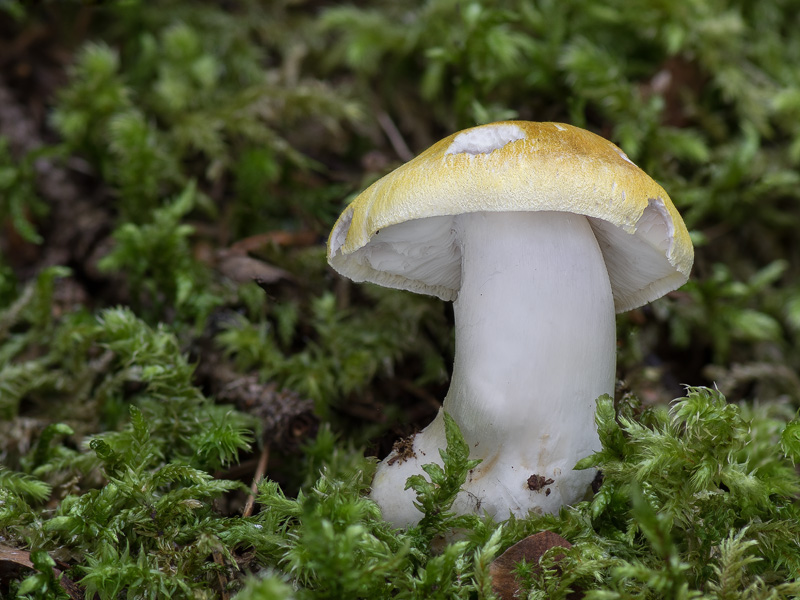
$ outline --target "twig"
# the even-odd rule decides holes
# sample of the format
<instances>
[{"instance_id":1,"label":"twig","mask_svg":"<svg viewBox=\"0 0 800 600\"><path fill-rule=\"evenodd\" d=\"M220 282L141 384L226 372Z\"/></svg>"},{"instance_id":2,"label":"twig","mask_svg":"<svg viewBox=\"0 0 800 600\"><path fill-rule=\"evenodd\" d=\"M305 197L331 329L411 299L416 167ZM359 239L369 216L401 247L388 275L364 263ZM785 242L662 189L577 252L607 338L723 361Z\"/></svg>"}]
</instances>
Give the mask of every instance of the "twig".
<instances>
[{"instance_id":1,"label":"twig","mask_svg":"<svg viewBox=\"0 0 800 600\"><path fill-rule=\"evenodd\" d=\"M377 115L377 119L379 124L388 138L396 154L404 161L408 161L412 159L414 155L409 148L398 129L388 114L381 110Z\"/></svg>"},{"instance_id":2,"label":"twig","mask_svg":"<svg viewBox=\"0 0 800 600\"><path fill-rule=\"evenodd\" d=\"M227 592L227 582L221 571L217 572L219 587L220 585L220 596L221 600L229 600L229 595ZM224 562L221 554L218 550L214 550L212 554L214 561L218 566L225 567Z\"/></svg>"},{"instance_id":3,"label":"twig","mask_svg":"<svg viewBox=\"0 0 800 600\"><path fill-rule=\"evenodd\" d=\"M252 514L255 502L255 496L258 491L258 485L263 478L266 470L269 457L269 445L265 443L257 466L256 471L251 487L251 491L244 508L242 516L244 517L248 517Z\"/></svg>"}]
</instances>

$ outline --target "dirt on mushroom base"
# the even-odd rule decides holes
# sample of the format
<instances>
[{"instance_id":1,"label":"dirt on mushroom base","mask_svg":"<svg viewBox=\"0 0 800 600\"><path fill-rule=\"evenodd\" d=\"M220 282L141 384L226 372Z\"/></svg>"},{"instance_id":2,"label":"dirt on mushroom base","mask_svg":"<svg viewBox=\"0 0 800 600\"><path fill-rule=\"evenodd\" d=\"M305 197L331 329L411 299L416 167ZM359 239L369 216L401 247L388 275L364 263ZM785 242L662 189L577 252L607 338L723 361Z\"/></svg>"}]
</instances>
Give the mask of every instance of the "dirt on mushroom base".
<instances>
[{"instance_id":1,"label":"dirt on mushroom base","mask_svg":"<svg viewBox=\"0 0 800 600\"><path fill-rule=\"evenodd\" d=\"M400 439L395 442L392 449L393 456L387 461L388 466L396 463L401 464L406 461L417 457L416 453L413 448L414 440L416 434L411 435Z\"/></svg>"},{"instance_id":2,"label":"dirt on mushroom base","mask_svg":"<svg viewBox=\"0 0 800 600\"><path fill-rule=\"evenodd\" d=\"M534 491L540 491L544 488L554 483L554 480L541 475L536 474L532 474L527 480L527 486L529 490ZM548 487L545 492L545 495L550 495L550 490Z\"/></svg>"}]
</instances>

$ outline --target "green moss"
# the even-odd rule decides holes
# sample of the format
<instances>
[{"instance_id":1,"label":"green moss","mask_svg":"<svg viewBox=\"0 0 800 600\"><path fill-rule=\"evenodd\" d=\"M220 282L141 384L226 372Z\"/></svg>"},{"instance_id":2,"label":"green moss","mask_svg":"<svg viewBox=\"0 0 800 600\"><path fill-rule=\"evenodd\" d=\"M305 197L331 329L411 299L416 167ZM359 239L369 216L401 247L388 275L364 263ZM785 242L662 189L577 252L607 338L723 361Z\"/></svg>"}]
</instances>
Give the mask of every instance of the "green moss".
<instances>
[{"instance_id":1,"label":"green moss","mask_svg":"<svg viewBox=\"0 0 800 600\"><path fill-rule=\"evenodd\" d=\"M557 531L574 545L559 562L545 555L542 571L521 567L529 598L565 598L579 588L587 598L787 598L799 595L798 506L800 326L798 167L800 160L800 16L791 0L662 3L646 0L383 1L349 6L303 2L164 2L0 4L9 43L2 83L0 159L0 536L5 544L30 551L34 569L3 577L0 587L9 597L64 597L53 564L89 597L260 598L492 598L487 566L506 546L542 528ZM688 223L698 253L692 280L682 289L619 320L619 373L633 393L597 403L603 450L580 464L601 469L605 479L597 495L558 514L505 521L453 516L448 509L471 461L450 423L444 464L410 481L425 515L419 527L397 532L384 522L367 495L375 461L363 457L388 443L395 430L422 426L445 390L453 348L447 310L431 299L341 281L326 268L324 242L331 224L353 194L404 158L463 126L514 117L572 122L610 138L666 188ZM251 411L264 395L235 407L216 402L215 366L262 393L270 384L314 401L314 416L296 426L300 440L264 439ZM263 443L272 453L254 515L238 517L254 470L242 462ZM41 176L55 173L83 192L96 213L73 214ZM256 282L225 267L230 255L284 270L278 278ZM20 139L5 114L23 115L37 139ZM438 538L455 528L463 537L446 543ZM683 382L696 384L669 406Z\"/></svg>"}]
</instances>

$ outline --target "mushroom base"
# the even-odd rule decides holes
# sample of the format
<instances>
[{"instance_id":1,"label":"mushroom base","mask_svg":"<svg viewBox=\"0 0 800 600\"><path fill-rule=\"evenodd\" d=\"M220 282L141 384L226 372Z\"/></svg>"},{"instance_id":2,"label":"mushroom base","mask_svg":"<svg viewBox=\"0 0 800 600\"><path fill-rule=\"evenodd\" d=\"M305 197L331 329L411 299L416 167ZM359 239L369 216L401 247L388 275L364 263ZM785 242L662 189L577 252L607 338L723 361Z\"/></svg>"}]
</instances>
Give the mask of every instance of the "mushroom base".
<instances>
[{"instance_id":1,"label":"mushroom base","mask_svg":"<svg viewBox=\"0 0 800 600\"><path fill-rule=\"evenodd\" d=\"M452 509L460 514L485 512L499 520L532 512L551 512L582 499L595 475L594 471L574 471L576 462L600 448L594 421L596 397L613 391L615 368L615 311L608 275L598 243L586 217L566 213L535 212L531 213L475 213L454 218L453 228L462 263L461 289L454 303L456 350L452 382L443 406L459 425L473 457L483 461L471 471ZM442 414L414 438L411 451L405 450L403 459L394 453L379 464L373 483L372 498L380 505L384 518L398 526L414 525L423 515L414 507L415 492L404 489L408 476L424 473L421 466L427 463L443 464L438 450L446 445Z\"/></svg>"},{"instance_id":2,"label":"mushroom base","mask_svg":"<svg viewBox=\"0 0 800 600\"><path fill-rule=\"evenodd\" d=\"M555 514L562 506L576 503L586 496L597 473L595 469L577 471L572 468L578 460L599 449L599 445L573 459L564 459L533 469L528 466L529 462L520 453L508 452L483 458L479 452L470 453L470 458L482 458L482 463L470 472L452 507L455 514L487 514L501 522L512 515L520 519L532 511L539 514ZM406 480L413 475L423 474L422 465L430 463L443 464L438 449L446 447L443 413L443 408L431 424L414 437L411 450L404 450L405 460L393 452L379 463L372 485L371 498L380 506L383 518L399 527L413 526L422 518L422 514L414 505L415 491L404 489Z\"/></svg>"}]
</instances>

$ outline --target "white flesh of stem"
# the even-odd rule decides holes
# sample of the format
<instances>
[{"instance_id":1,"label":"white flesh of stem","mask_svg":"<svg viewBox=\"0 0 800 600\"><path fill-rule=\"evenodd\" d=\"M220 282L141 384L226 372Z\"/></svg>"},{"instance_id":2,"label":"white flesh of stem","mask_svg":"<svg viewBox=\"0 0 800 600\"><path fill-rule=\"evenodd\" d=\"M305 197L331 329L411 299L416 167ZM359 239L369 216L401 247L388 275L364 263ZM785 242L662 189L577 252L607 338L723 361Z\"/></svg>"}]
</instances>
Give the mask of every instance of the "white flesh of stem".
<instances>
[{"instance_id":1,"label":"white flesh of stem","mask_svg":"<svg viewBox=\"0 0 800 600\"><path fill-rule=\"evenodd\" d=\"M572 470L577 461L600 448L594 421L596 397L612 392L615 372L615 329L613 296L602 254L586 217L566 213L536 212L528 213L476 213L455 218L456 239L462 250L462 286L454 303L456 351L452 382L443 407L457 422L470 448L470 457L484 460L471 473L453 509L460 513L485 511L501 521L511 513L522 517L530 510L554 512L563 504L581 500L595 472ZM446 446L441 415L414 439L414 457L405 461L388 459L379 465L373 485L373 498L381 505L384 517L400 526L416 522L422 515L413 507L414 491L402 491L408 476L421 472L420 465L441 460L437 449ZM537 490L529 488L528 481L533 474L554 481Z\"/></svg>"}]
</instances>

